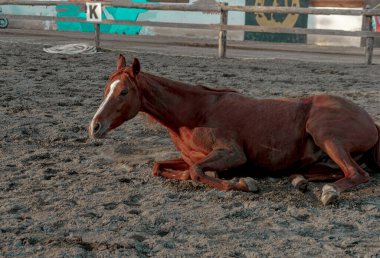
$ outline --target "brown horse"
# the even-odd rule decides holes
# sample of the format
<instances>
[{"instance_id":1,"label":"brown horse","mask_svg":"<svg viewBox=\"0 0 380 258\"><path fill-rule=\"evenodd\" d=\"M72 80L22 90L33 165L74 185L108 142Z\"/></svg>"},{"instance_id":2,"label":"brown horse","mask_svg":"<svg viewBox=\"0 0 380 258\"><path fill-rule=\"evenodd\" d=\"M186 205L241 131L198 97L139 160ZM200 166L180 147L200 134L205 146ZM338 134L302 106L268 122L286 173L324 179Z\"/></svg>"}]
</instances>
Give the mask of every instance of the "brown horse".
<instances>
[{"instance_id":1,"label":"brown horse","mask_svg":"<svg viewBox=\"0 0 380 258\"><path fill-rule=\"evenodd\" d=\"M102 138L111 130L136 116L139 111L144 112L166 127L176 147L181 153L181 157L174 160L156 162L153 169L153 175L174 179L198 181L221 190L257 191L255 181L250 177L228 180L210 176L207 172L228 173L233 168L252 163L254 168L278 174L291 170L292 183L299 189L304 189L307 181L336 181L323 187L321 201L325 204L331 203L342 192L369 181L369 174L356 162L359 158L373 165L376 171L380 166L380 128L365 111L351 102L340 97L326 95L312 96L303 98L259 99L244 96L232 90L219 90L197 85L191 85L140 72L140 62L134 58L130 68L126 66L125 58L119 54L117 69L110 77L104 91L104 100L90 123L89 133L92 138Z\"/></svg>"}]
</instances>

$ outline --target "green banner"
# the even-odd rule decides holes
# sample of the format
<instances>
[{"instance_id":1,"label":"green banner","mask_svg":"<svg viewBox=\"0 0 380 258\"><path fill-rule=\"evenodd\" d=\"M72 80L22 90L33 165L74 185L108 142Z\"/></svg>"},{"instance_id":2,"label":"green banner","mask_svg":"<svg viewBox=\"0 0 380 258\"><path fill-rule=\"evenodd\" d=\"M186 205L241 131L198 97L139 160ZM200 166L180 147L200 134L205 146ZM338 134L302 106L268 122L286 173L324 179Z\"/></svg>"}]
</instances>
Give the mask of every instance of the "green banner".
<instances>
[{"instance_id":1,"label":"green banner","mask_svg":"<svg viewBox=\"0 0 380 258\"><path fill-rule=\"evenodd\" d=\"M245 22L246 25L253 25L267 27L288 28L292 28L296 27L301 28L307 28L307 15L293 14L266 13L264 14L246 13ZM247 40L274 42L299 43L306 43L307 37L303 34L272 33L252 32L245 32L244 39ZM308 7L309 3L309 0L246 0L246 6L267 6L290 7Z\"/></svg>"}]
</instances>

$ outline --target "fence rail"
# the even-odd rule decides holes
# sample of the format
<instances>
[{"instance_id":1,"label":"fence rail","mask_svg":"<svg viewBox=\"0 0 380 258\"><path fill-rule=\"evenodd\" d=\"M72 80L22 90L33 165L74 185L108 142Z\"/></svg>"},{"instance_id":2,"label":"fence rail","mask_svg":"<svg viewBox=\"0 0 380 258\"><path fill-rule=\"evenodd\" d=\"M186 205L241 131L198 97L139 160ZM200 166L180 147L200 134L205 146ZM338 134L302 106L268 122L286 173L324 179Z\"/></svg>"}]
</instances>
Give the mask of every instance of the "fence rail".
<instances>
[{"instance_id":1,"label":"fence rail","mask_svg":"<svg viewBox=\"0 0 380 258\"><path fill-rule=\"evenodd\" d=\"M103 6L130 8L135 8L149 10L154 10L203 12L220 13L220 23L212 24L178 23L122 20L103 20L101 24L112 24L133 25L157 27L185 28L215 30L219 30L218 47L218 51L219 57L223 58L226 56L227 38L227 31L244 31L274 33L303 34L346 36L360 37L365 39L366 44L365 51L366 63L371 65L372 61L374 37L380 37L380 33L372 31L372 25L371 20L372 16L380 16L380 9L373 9L365 8L360 10L354 9L322 9L291 7L242 6L230 6L225 3L204 6L200 4L195 4L191 5L185 4L153 4L133 3L129 1L104 1L100 2ZM253 26L254 25L228 25L228 12L231 11L258 13L256 14L269 13L304 14L321 15L351 15L363 17L363 31L353 31L322 29L293 28ZM51 6L74 5L85 6L86 2L48 1L0 0L0 5L17 5L40 6ZM28 20L41 20L64 21L87 22L83 19L63 17L49 16L17 15L6 15L10 18L20 18ZM99 48L99 24L95 24L95 39L96 47ZM97 3L95 0L90 2Z\"/></svg>"},{"instance_id":2,"label":"fence rail","mask_svg":"<svg viewBox=\"0 0 380 258\"><path fill-rule=\"evenodd\" d=\"M98 3L102 3L103 6L108 6L124 8L129 8L151 10L181 11L204 12L210 12L233 11L243 12L262 13L278 13L301 14L328 15L342 15L365 16L380 16L380 9L365 9L359 10L343 8L337 9L330 8L328 9L300 8L302 7L283 7L261 6L234 6L218 4L207 6L199 5L177 4L153 4L135 3L128 1L118 2L120 1L88 1L78 2L56 1L42 1L12 0L14 1L6 0L0 0L0 5L17 5L40 6L76 5L85 6L86 2Z\"/></svg>"},{"instance_id":3,"label":"fence rail","mask_svg":"<svg viewBox=\"0 0 380 258\"><path fill-rule=\"evenodd\" d=\"M364 1L367 1L365 0L311 0L310 3L311 6L316 7L336 7L355 8L362 8L364 5Z\"/></svg>"}]
</instances>

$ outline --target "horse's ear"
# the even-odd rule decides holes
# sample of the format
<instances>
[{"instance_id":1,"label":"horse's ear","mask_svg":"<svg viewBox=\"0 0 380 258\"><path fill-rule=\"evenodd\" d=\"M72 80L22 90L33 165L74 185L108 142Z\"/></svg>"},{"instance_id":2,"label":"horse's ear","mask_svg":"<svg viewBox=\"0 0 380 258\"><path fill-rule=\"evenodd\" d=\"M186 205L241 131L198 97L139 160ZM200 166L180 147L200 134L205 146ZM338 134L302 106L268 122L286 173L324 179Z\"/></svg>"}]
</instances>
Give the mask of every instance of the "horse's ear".
<instances>
[{"instance_id":1,"label":"horse's ear","mask_svg":"<svg viewBox=\"0 0 380 258\"><path fill-rule=\"evenodd\" d=\"M120 53L118 58L117 65L117 70L118 70L122 69L126 67L126 62L125 57L121 54Z\"/></svg>"},{"instance_id":2,"label":"horse's ear","mask_svg":"<svg viewBox=\"0 0 380 258\"><path fill-rule=\"evenodd\" d=\"M132 64L132 71L134 76L136 76L140 71L140 63L138 59L136 58L134 58Z\"/></svg>"}]
</instances>

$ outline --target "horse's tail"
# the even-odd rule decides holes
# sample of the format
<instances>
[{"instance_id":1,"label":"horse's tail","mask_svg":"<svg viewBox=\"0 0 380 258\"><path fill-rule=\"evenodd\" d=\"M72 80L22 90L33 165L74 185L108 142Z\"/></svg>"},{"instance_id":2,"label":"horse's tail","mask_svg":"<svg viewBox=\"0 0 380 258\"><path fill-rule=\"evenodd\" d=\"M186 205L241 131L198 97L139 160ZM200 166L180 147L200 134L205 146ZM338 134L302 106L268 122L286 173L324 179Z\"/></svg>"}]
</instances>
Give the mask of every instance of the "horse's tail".
<instances>
[{"instance_id":1,"label":"horse's tail","mask_svg":"<svg viewBox=\"0 0 380 258\"><path fill-rule=\"evenodd\" d=\"M376 171L380 172L380 125L376 124L374 125L376 126L378 133L378 138L377 142L374 147L373 146L371 153L372 151L373 163L375 164L373 164L375 171Z\"/></svg>"}]
</instances>

